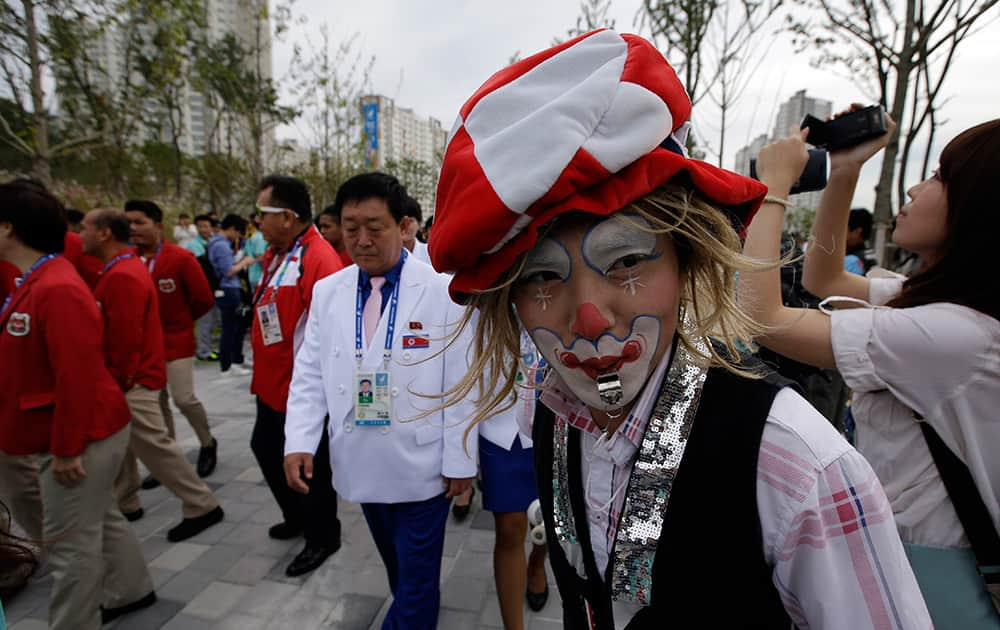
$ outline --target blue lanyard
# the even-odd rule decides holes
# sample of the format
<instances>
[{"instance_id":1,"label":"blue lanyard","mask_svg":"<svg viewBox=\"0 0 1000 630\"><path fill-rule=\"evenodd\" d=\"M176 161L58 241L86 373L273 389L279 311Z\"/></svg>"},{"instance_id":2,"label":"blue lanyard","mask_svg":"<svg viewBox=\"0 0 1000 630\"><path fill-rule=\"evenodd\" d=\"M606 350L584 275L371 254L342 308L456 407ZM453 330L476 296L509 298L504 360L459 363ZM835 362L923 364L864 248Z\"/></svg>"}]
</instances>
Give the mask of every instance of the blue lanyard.
<instances>
[{"instance_id":1,"label":"blue lanyard","mask_svg":"<svg viewBox=\"0 0 1000 630\"><path fill-rule=\"evenodd\" d=\"M387 368L391 359L393 339L401 280L401 274L393 288L389 306L389 316L383 354L383 367ZM356 343L356 361L360 367L363 357L362 333L363 325L362 319L363 309L362 299L363 295L363 286L360 268L359 270L356 303L356 333L355 337ZM403 251L404 260L406 255ZM372 291L376 290L373 286Z\"/></svg>"},{"instance_id":2,"label":"blue lanyard","mask_svg":"<svg viewBox=\"0 0 1000 630\"><path fill-rule=\"evenodd\" d=\"M120 262L127 259L135 257L135 254L131 252L126 252L128 253L118 255L106 263L102 269L99 275L103 275L105 273L115 265Z\"/></svg>"},{"instance_id":3,"label":"blue lanyard","mask_svg":"<svg viewBox=\"0 0 1000 630\"><path fill-rule=\"evenodd\" d=\"M11 294L6 297L3 304L0 308L0 316L4 315L14 297L25 283L31 274L44 264L61 255L58 253L51 253L41 257L19 278L15 279L16 288Z\"/></svg>"},{"instance_id":4,"label":"blue lanyard","mask_svg":"<svg viewBox=\"0 0 1000 630\"><path fill-rule=\"evenodd\" d=\"M148 264L149 273L152 275L154 271L157 261L162 249L163 245L162 240L151 260Z\"/></svg>"},{"instance_id":5,"label":"blue lanyard","mask_svg":"<svg viewBox=\"0 0 1000 630\"><path fill-rule=\"evenodd\" d=\"M280 267L275 278L274 272L277 262L277 258L273 259L265 276L259 286L259 292L258 296L254 301L254 305L261 299L273 292L277 291L291 261L298 252L304 235L302 235L295 240L283 258Z\"/></svg>"}]
</instances>

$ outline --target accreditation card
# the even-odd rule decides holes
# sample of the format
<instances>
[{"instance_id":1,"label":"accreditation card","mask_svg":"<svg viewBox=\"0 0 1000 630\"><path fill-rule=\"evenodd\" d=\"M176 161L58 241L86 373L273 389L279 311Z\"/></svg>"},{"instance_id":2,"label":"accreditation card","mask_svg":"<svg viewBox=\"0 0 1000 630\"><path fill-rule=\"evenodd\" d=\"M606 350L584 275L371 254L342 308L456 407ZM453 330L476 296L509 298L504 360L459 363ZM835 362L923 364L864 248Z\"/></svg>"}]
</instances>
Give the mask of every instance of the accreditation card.
<instances>
[{"instance_id":1,"label":"accreditation card","mask_svg":"<svg viewBox=\"0 0 1000 630\"><path fill-rule=\"evenodd\" d=\"M354 400L355 406L355 425L361 427L369 426L386 427L391 425L390 375L388 371L373 371L369 372L355 372Z\"/></svg>"}]
</instances>

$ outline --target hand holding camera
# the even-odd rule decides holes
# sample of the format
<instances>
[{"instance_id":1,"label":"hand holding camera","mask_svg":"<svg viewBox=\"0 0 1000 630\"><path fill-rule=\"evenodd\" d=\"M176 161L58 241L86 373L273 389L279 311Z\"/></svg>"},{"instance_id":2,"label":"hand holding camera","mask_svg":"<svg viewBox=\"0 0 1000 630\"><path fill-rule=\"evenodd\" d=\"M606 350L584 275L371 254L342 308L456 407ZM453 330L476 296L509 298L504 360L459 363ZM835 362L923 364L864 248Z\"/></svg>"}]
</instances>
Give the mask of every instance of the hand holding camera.
<instances>
[{"instance_id":1,"label":"hand holding camera","mask_svg":"<svg viewBox=\"0 0 1000 630\"><path fill-rule=\"evenodd\" d=\"M809 142L815 146L826 148L830 153L831 169L847 166L858 168L887 145L897 123L879 106L866 107L855 102L846 110L835 115L831 120L824 122L807 115L801 126L810 129Z\"/></svg>"}]
</instances>

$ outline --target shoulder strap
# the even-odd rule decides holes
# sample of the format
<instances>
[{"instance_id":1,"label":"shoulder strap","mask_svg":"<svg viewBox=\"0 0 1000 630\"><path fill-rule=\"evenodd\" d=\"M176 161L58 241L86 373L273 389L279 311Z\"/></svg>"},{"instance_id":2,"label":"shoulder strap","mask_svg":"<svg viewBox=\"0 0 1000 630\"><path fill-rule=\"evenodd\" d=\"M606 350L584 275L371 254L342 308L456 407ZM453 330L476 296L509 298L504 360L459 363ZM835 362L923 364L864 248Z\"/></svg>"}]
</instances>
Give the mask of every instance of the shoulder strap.
<instances>
[{"instance_id":1,"label":"shoulder strap","mask_svg":"<svg viewBox=\"0 0 1000 630\"><path fill-rule=\"evenodd\" d=\"M987 584L1000 584L1000 538L989 513L966 465L952 452L928 423L921 420L919 423L942 480L974 552L979 570Z\"/></svg>"}]
</instances>

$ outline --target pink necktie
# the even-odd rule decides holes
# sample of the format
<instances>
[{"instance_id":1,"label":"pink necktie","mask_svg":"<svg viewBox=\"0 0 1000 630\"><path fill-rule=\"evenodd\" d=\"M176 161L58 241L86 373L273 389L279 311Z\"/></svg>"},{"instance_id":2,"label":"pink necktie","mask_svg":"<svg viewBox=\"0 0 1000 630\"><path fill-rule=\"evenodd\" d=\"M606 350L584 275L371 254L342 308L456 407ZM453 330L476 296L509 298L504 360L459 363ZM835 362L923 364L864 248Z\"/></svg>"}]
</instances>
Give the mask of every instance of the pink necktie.
<instances>
[{"instance_id":1,"label":"pink necktie","mask_svg":"<svg viewBox=\"0 0 1000 630\"><path fill-rule=\"evenodd\" d=\"M382 301L381 288L385 282L385 277L370 277L370 283L372 288L369 296L364 306L362 316L366 341L366 345L370 346L373 337L377 328L380 318Z\"/></svg>"}]
</instances>

